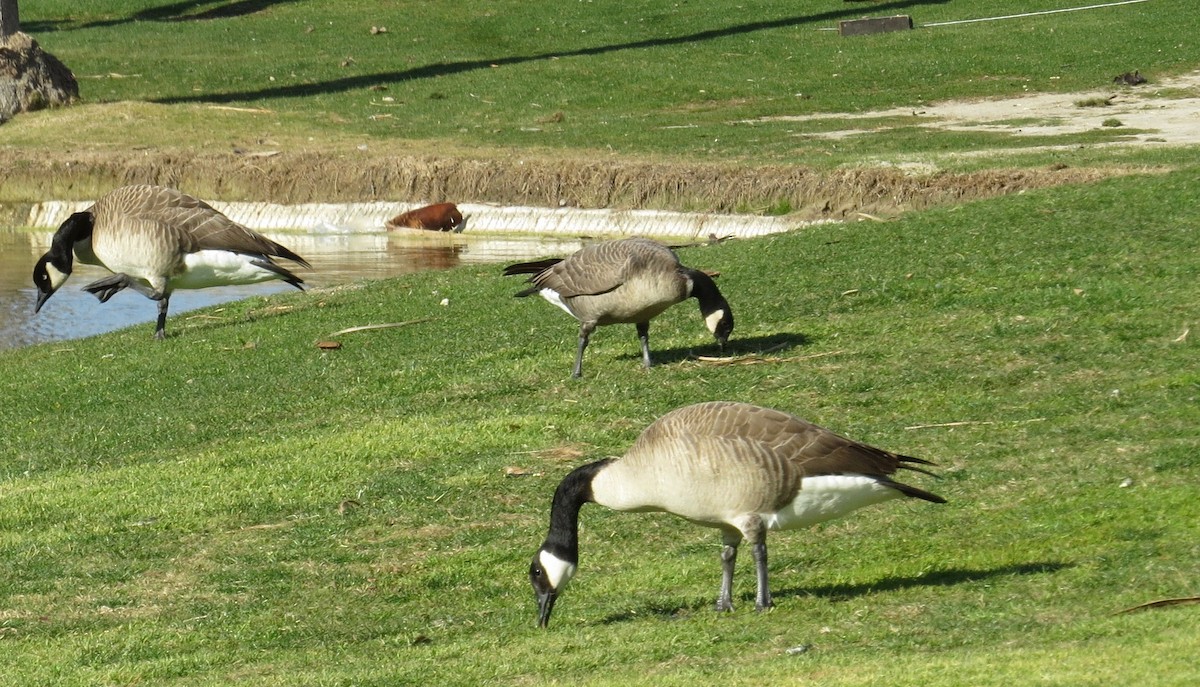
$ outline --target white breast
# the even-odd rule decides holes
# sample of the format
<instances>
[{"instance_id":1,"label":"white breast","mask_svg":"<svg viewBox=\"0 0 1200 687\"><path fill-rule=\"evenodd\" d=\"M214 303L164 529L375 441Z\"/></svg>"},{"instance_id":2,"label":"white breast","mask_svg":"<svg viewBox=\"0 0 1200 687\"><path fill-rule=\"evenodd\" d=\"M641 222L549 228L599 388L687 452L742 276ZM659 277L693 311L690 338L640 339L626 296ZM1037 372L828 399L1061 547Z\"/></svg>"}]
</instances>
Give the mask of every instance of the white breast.
<instances>
[{"instance_id":1,"label":"white breast","mask_svg":"<svg viewBox=\"0 0 1200 687\"><path fill-rule=\"evenodd\" d=\"M792 502L776 512L760 514L769 529L795 529L841 517L857 509L892 499L902 495L898 491L879 483L876 479L862 475L828 475L804 478L798 495Z\"/></svg>"},{"instance_id":2,"label":"white breast","mask_svg":"<svg viewBox=\"0 0 1200 687\"><path fill-rule=\"evenodd\" d=\"M223 250L206 250L186 255L184 259L185 271L171 279L171 287L178 289L196 289L214 286L255 283L279 278L279 274L253 264L258 258Z\"/></svg>"}]
</instances>

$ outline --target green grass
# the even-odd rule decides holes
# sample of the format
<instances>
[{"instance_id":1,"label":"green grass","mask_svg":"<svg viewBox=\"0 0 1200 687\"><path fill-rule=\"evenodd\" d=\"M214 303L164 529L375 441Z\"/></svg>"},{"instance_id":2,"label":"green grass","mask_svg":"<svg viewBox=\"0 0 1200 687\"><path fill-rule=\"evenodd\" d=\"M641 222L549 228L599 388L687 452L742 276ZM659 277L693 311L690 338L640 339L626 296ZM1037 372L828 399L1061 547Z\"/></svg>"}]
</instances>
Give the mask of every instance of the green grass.
<instances>
[{"instance_id":1,"label":"green grass","mask_svg":"<svg viewBox=\"0 0 1200 687\"><path fill-rule=\"evenodd\" d=\"M1161 685L1197 683L1195 605L1119 614L1139 602L1197 594L1200 379L1196 364L1196 168L1189 148L1091 146L1131 132L1013 138L985 132L931 132L884 119L878 131L827 141L846 121L768 122L777 115L871 111L948 99L1109 88L1113 76L1137 67L1153 80L1197 67L1184 0L853 38L817 30L854 16L908 13L923 23L1061 8L1059 0L833 3L823 0L608 3L452 2L44 2L23 4L23 27L77 72L83 106L22 116L3 126L3 149L27 152L30 179L44 156L67 160L115 151L301 150L321 155L430 153L474 157L554 156L833 167L930 158L953 170L1055 165L1181 168L1181 172L1050 190L911 214L897 221L818 226L793 234L682 251L686 263L714 270L737 315L734 354L763 353L757 364L713 366L693 357L713 350L692 304L669 310L651 329L657 367L641 371L632 327L603 328L592 340L582 381L568 380L577 329L551 305L511 298L519 283L477 265L339 289L229 303L206 318L172 317L168 342L153 342L150 324L91 339L0 352L0 672L11 685L169 684L173 685L620 684ZM770 536L774 611L754 614L751 565L743 553L732 615L710 612L719 577L717 534L661 515L583 511L581 572L558 603L552 629L538 632L525 570L546 529L549 498L558 479L580 462L622 453L652 419L682 404L720 398L777 406L869 443L938 461L943 480L920 480L949 504L889 503L813 530ZM344 335L342 350L323 353L313 344L345 326L420 319L403 328ZM40 197L9 170L4 199ZM793 211L784 198L762 206L773 215ZM506 478L510 465L534 474Z\"/></svg>"},{"instance_id":2,"label":"green grass","mask_svg":"<svg viewBox=\"0 0 1200 687\"><path fill-rule=\"evenodd\" d=\"M8 145L24 148L103 149L195 147L210 151L246 148L268 140L285 149L350 149L368 143L384 155L416 150L465 155L550 155L638 157L832 166L851 163L862 150L803 145L778 127L738 124L775 116L912 108L938 100L1111 87L1112 77L1140 65L1152 80L1196 68L1191 24L1176 20L1187 0L1160 0L1140 5L935 28L924 24L1062 8L1059 0L923 0L845 4L825 1L712 0L704 3L651 0L635 7L609 2L562 2L552 10L524 0L491 0L480 7L447 1L237 2L169 3L125 0L103 3L46 0L23 7L23 26L79 76L84 108L25 116L4 127ZM892 13L912 14L917 30L844 38L832 30L839 20ZM886 152L917 157L976 148L981 142L972 137L908 136L899 131L904 146ZM1009 136L999 147L1028 147L1046 143Z\"/></svg>"},{"instance_id":3,"label":"green grass","mask_svg":"<svg viewBox=\"0 0 1200 687\"><path fill-rule=\"evenodd\" d=\"M226 305L210 319L173 318L167 342L154 342L149 324L94 338L0 353L0 645L0 670L10 684L318 685L509 684L758 685L781 681L843 685L1191 685L1197 679L1195 606L1117 614L1145 600L1196 595L1200 398L1196 343L1197 167L1174 174L1113 180L928 211L890 222L816 226L797 233L681 251L686 264L715 270L738 318L734 354L764 352L757 364L712 366L692 357L714 352L692 304L674 307L651 327L657 367L643 372L632 327L603 328L588 349L583 380L568 380L576 328L547 303L510 298L519 285L487 265ZM650 420L677 406L720 397L783 408L863 441L937 461L943 480L918 480L949 499L947 506L892 502L816 529L770 536L774 611L756 614L748 555L740 564L732 615L710 612L719 577L717 533L659 515L583 510L581 572L560 600L551 629L539 632L525 570L545 531L550 493L572 465L622 452ZM346 335L340 351L322 352L313 343L349 325L423 319L405 327ZM506 478L509 465L535 474Z\"/></svg>"}]
</instances>

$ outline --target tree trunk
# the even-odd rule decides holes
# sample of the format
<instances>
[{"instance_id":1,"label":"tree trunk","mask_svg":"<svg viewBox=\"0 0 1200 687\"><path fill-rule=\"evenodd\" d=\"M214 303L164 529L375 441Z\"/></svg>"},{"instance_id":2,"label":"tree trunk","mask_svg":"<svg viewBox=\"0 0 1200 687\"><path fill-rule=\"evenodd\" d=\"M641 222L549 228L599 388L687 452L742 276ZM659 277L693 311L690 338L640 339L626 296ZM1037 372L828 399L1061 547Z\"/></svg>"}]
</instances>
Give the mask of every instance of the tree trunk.
<instances>
[{"instance_id":1,"label":"tree trunk","mask_svg":"<svg viewBox=\"0 0 1200 687\"><path fill-rule=\"evenodd\" d=\"M0 0L0 41L15 33L19 32L20 27L17 0Z\"/></svg>"},{"instance_id":2,"label":"tree trunk","mask_svg":"<svg viewBox=\"0 0 1200 687\"><path fill-rule=\"evenodd\" d=\"M69 104L79 98L78 84L73 74L54 56L42 50L30 36L19 32L18 0L0 0L0 124L18 113L53 106Z\"/></svg>"}]
</instances>

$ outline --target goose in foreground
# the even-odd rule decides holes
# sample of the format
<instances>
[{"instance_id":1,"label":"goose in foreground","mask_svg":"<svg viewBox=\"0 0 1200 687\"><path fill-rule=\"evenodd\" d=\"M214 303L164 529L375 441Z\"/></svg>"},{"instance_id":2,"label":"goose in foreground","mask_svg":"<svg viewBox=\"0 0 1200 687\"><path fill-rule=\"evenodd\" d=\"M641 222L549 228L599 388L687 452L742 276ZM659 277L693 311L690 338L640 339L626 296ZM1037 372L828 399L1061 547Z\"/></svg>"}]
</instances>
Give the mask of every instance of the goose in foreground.
<instances>
[{"instance_id":1,"label":"goose in foreground","mask_svg":"<svg viewBox=\"0 0 1200 687\"><path fill-rule=\"evenodd\" d=\"M581 506L590 501L618 511L660 511L674 514L694 523L717 528L722 532L722 576L716 610L732 611L732 582L738 545L744 538L752 544L757 571L756 607L760 610L772 606L767 577L766 530L799 528L844 516L855 509L903 496L944 504L944 498L890 478L900 468L933 475L918 466L932 463L855 442L790 414L749 404L717 401L683 407L666 414L646 428L623 458L602 460L579 467L564 477L553 496L549 533L531 563L529 574L539 605L539 627L547 627L555 601L578 567L578 517Z\"/></svg>"},{"instance_id":2,"label":"goose in foreground","mask_svg":"<svg viewBox=\"0 0 1200 687\"><path fill-rule=\"evenodd\" d=\"M277 278L302 290L302 279L272 260L277 256L309 268L307 261L283 246L235 222L202 201L169 187L134 185L113 189L85 211L74 213L64 221L53 236L51 247L35 264L32 278L39 292L35 308L36 313L72 273L74 261L103 267L115 273L83 287L103 302L127 287L159 302L155 338L163 340L169 299L173 290L256 283Z\"/></svg>"},{"instance_id":3,"label":"goose in foreground","mask_svg":"<svg viewBox=\"0 0 1200 687\"><path fill-rule=\"evenodd\" d=\"M516 294L518 298L538 293L580 321L578 346L572 376L578 378L582 373L582 358L591 334L597 326L634 322L641 345L643 364L646 368L652 367L648 339L649 321L673 305L691 297L698 299L705 323L723 349L734 326L732 311L711 277L704 272L683 266L670 248L649 239L631 238L588 245L565 259L552 259L508 265L503 275L530 274L528 281L533 286Z\"/></svg>"}]
</instances>

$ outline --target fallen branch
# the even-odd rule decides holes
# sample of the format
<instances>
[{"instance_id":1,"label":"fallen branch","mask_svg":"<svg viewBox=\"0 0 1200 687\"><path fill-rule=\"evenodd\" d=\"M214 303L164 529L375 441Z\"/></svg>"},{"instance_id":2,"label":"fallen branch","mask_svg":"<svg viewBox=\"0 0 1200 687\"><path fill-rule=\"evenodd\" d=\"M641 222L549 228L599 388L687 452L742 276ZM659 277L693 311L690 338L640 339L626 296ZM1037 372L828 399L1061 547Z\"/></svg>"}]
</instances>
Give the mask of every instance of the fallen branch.
<instances>
[{"instance_id":1,"label":"fallen branch","mask_svg":"<svg viewBox=\"0 0 1200 687\"><path fill-rule=\"evenodd\" d=\"M909 430L965 426L978 425L1017 424L1046 421L1046 418L1034 418L1022 420L992 421L961 421L942 423L924 424L905 427L904 429Z\"/></svg>"},{"instance_id":2,"label":"fallen branch","mask_svg":"<svg viewBox=\"0 0 1200 687\"><path fill-rule=\"evenodd\" d=\"M253 108L218 105L209 105L207 109L257 114L274 114L273 110L261 108Z\"/></svg>"},{"instance_id":3,"label":"fallen branch","mask_svg":"<svg viewBox=\"0 0 1200 687\"><path fill-rule=\"evenodd\" d=\"M795 356L783 358L766 358L761 354L757 354L735 357L696 356L696 361L712 365L743 365L767 363L779 363L803 361L839 354L844 352L840 350L800 356ZM768 349L764 353L780 349L789 344L784 343Z\"/></svg>"},{"instance_id":4,"label":"fallen branch","mask_svg":"<svg viewBox=\"0 0 1200 687\"><path fill-rule=\"evenodd\" d=\"M1200 596L1193 596L1189 597L1184 597L1163 599L1144 603L1118 611L1116 614L1121 614L1150 609L1178 605L1194 603L1200 603Z\"/></svg>"},{"instance_id":5,"label":"fallen branch","mask_svg":"<svg viewBox=\"0 0 1200 687\"><path fill-rule=\"evenodd\" d=\"M347 328L333 333L330 338L335 337L340 335L364 331L368 331L401 327L433 320L438 319L433 317L428 317L393 323L388 323L373 325L366 325Z\"/></svg>"}]
</instances>

